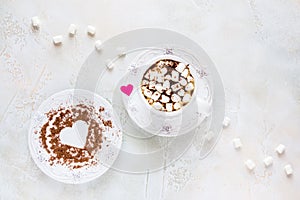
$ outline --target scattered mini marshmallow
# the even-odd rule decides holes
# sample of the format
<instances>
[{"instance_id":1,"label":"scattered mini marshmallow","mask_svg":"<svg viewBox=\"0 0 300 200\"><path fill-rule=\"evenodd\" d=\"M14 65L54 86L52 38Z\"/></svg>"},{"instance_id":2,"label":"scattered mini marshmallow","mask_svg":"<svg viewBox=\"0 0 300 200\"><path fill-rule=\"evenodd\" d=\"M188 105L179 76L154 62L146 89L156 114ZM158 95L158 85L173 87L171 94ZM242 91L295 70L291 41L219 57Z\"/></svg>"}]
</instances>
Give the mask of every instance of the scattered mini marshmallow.
<instances>
[{"instance_id":1,"label":"scattered mini marshmallow","mask_svg":"<svg viewBox=\"0 0 300 200\"><path fill-rule=\"evenodd\" d=\"M265 165L265 167L268 167L272 165L273 163L273 158L271 156L267 156L263 161Z\"/></svg>"},{"instance_id":2,"label":"scattered mini marshmallow","mask_svg":"<svg viewBox=\"0 0 300 200\"><path fill-rule=\"evenodd\" d=\"M233 144L235 149L239 149L243 146L242 145L240 138L237 138L233 139Z\"/></svg>"},{"instance_id":3,"label":"scattered mini marshmallow","mask_svg":"<svg viewBox=\"0 0 300 200\"><path fill-rule=\"evenodd\" d=\"M31 24L34 29L39 29L40 25L40 22L39 17L35 16L31 18Z\"/></svg>"},{"instance_id":4,"label":"scattered mini marshmallow","mask_svg":"<svg viewBox=\"0 0 300 200\"><path fill-rule=\"evenodd\" d=\"M278 154L279 155L283 154L285 151L285 146L283 144L279 144L276 149L275 149Z\"/></svg>"},{"instance_id":5,"label":"scattered mini marshmallow","mask_svg":"<svg viewBox=\"0 0 300 200\"><path fill-rule=\"evenodd\" d=\"M228 127L230 125L230 121L231 121L229 117L225 117L223 121L223 127Z\"/></svg>"},{"instance_id":6,"label":"scattered mini marshmallow","mask_svg":"<svg viewBox=\"0 0 300 200\"><path fill-rule=\"evenodd\" d=\"M96 28L94 26L88 25L87 28L87 34L91 36L94 36L96 33Z\"/></svg>"},{"instance_id":7,"label":"scattered mini marshmallow","mask_svg":"<svg viewBox=\"0 0 300 200\"><path fill-rule=\"evenodd\" d=\"M107 60L106 61L106 65L107 69L111 70L115 67L114 66L113 62L109 59Z\"/></svg>"},{"instance_id":8,"label":"scattered mini marshmallow","mask_svg":"<svg viewBox=\"0 0 300 200\"><path fill-rule=\"evenodd\" d=\"M254 162L252 160L248 159L249 160L245 161L245 164L248 169L248 170L252 171L256 166Z\"/></svg>"},{"instance_id":9,"label":"scattered mini marshmallow","mask_svg":"<svg viewBox=\"0 0 300 200\"><path fill-rule=\"evenodd\" d=\"M118 55L119 57L123 57L126 56L126 48L124 47L118 47L117 49Z\"/></svg>"},{"instance_id":10,"label":"scattered mini marshmallow","mask_svg":"<svg viewBox=\"0 0 300 200\"><path fill-rule=\"evenodd\" d=\"M287 176L291 176L293 173L293 169L291 165L289 164L288 164L284 166L284 169Z\"/></svg>"},{"instance_id":11,"label":"scattered mini marshmallow","mask_svg":"<svg viewBox=\"0 0 300 200\"><path fill-rule=\"evenodd\" d=\"M68 27L69 36L73 37L76 33L77 32L77 28L75 24L70 24L69 29Z\"/></svg>"},{"instance_id":12,"label":"scattered mini marshmallow","mask_svg":"<svg viewBox=\"0 0 300 200\"><path fill-rule=\"evenodd\" d=\"M102 49L102 41L100 40L96 40L95 43L95 48L97 51L101 51Z\"/></svg>"},{"instance_id":13,"label":"scattered mini marshmallow","mask_svg":"<svg viewBox=\"0 0 300 200\"><path fill-rule=\"evenodd\" d=\"M53 37L53 41L54 45L61 45L63 40L63 36L62 35L58 35Z\"/></svg>"}]
</instances>

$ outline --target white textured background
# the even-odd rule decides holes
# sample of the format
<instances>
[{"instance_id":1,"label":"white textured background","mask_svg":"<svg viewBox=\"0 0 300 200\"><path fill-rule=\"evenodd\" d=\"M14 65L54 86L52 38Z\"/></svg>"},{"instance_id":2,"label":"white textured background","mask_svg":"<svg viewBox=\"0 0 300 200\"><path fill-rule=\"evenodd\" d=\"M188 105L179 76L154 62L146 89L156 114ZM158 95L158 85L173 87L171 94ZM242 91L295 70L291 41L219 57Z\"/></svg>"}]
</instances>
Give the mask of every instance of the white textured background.
<instances>
[{"instance_id":1,"label":"white textured background","mask_svg":"<svg viewBox=\"0 0 300 200\"><path fill-rule=\"evenodd\" d=\"M128 199L132 200L151 199L246 199L296 200L300 198L300 0L129 0L120 1L114 0L76 1L0 0L0 138L0 199ZM230 127L223 131L221 138L213 152L204 161L194 156L185 156L169 168L152 174L138 175L123 174L113 171L109 171L99 179L83 185L65 185L52 180L43 174L32 161L27 148L27 133L32 112L45 98L54 93L74 86L77 74L82 64L93 49L94 41L98 39L104 40L122 32L140 27L155 27L166 28L183 33L201 45L215 63L223 79L226 92L226 113L232 120ZM65 35L64 45L56 49L52 44L52 36L59 34ZM32 31L30 24L31 17L38 15L41 20L41 27L39 32ZM249 158L253 159L258 166L252 174L246 171L243 161ZM75 38L68 38L67 30L70 23L78 24L79 30ZM287 148L285 156L278 157L273 150L280 143L285 144ZM240 137L243 143L242 151L234 151L231 140L236 137ZM291 164L295 170L293 177L287 178L282 167L287 163ZM92 38L86 36L85 29L89 23L97 28L96 36ZM266 170L262 162L266 155L274 156L274 165Z\"/></svg>"}]
</instances>

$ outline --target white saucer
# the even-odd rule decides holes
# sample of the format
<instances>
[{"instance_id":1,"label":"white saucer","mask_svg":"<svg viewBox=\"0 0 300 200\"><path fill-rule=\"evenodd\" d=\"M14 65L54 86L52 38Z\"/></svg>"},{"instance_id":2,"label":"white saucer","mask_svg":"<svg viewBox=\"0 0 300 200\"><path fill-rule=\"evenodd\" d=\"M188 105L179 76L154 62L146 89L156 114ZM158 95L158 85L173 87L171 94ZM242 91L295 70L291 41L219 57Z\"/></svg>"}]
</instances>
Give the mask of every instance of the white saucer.
<instances>
[{"instance_id":1,"label":"white saucer","mask_svg":"<svg viewBox=\"0 0 300 200\"><path fill-rule=\"evenodd\" d=\"M122 133L120 130L120 126L114 117L111 104L101 97L100 96L86 90L81 90L78 89L74 90L66 90L55 94L50 97L41 104L37 111L33 116L29 132L28 142L31 155L34 161L43 172L50 177L56 180L64 183L77 184L87 182L97 178L107 171L117 158L122 142ZM44 114L54 109L55 110L61 107L68 107L72 105L77 105L79 104L89 105L97 108L104 107L105 109L101 115L105 120L111 120L113 125L110 129L102 132L103 136L102 135L103 142L101 145L101 149L98 150L95 156L96 164L83 166L85 167L72 169L62 164L49 164L50 154L42 147L40 137L39 139L41 127L48 121L48 117ZM86 138L78 138L84 140ZM74 140L77 138L73 137ZM75 142L77 141L70 141Z\"/></svg>"}]
</instances>

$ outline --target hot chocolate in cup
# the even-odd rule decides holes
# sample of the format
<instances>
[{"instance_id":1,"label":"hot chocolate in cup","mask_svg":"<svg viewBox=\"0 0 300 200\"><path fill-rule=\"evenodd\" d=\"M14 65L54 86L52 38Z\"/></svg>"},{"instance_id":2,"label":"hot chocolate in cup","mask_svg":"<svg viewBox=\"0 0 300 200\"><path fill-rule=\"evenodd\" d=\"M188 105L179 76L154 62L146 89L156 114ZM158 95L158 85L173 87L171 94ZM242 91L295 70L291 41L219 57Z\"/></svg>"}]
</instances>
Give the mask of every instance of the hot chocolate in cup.
<instances>
[{"instance_id":1,"label":"hot chocolate in cup","mask_svg":"<svg viewBox=\"0 0 300 200\"><path fill-rule=\"evenodd\" d=\"M147 65L139 66L138 81L138 85L134 86L138 89L131 96L127 103L128 113L131 119L140 127L151 134L168 136L169 133L172 136L180 134L184 130L190 129L187 127L183 127L183 121L188 118L189 113L194 112L201 107L202 110L204 106L199 106L199 101L197 97L197 91L198 77L194 68L186 61L174 55L165 55L154 58L145 64ZM204 109L210 109L205 104ZM155 73L155 71L162 72L160 73ZM168 83L164 82L169 81L169 86Z\"/></svg>"}]
</instances>

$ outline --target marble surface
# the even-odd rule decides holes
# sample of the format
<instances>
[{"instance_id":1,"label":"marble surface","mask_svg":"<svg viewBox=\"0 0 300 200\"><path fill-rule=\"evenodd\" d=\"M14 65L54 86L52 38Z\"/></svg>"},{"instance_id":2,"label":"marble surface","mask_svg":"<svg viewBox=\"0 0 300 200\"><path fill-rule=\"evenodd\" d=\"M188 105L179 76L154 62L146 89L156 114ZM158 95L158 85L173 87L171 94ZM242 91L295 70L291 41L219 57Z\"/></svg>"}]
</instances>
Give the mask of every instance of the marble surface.
<instances>
[{"instance_id":1,"label":"marble surface","mask_svg":"<svg viewBox=\"0 0 300 200\"><path fill-rule=\"evenodd\" d=\"M0 111L0 199L131 199L272 199L276 200L287 199L293 200L299 199L300 143L300 0L260 0L190 0L184 1L170 0L84 1L73 1L1 0L0 5L0 89L1 102ZM206 158L201 160L195 155L185 155L171 166L157 172L137 175L122 173L111 170L97 180L81 185L66 185L50 179L39 170L30 157L27 145L27 136L31 115L40 103L53 93L73 87L79 70L86 58L94 48L95 39L105 40L122 32L143 27L167 28L184 34L200 44L214 62L219 71L224 83L226 96L226 113L231 119L231 125L223 131L221 138L213 152ZM32 31L29 20L34 16L39 16L41 20L41 31ZM69 40L67 30L70 23L78 24L79 30L75 38ZM52 36L62 34L65 38L63 45L56 49L52 43ZM243 162L248 159L254 160L257 166L252 174L247 171ZM85 29L88 24L95 25L97 32L94 38L86 36ZM266 169L261 161L268 155L274 156L274 165ZM287 178L282 167L289 162L294 168L294 175ZM279 157L273 150L280 142L286 146L286 153ZM244 146L238 152L233 148L232 141L236 137L240 137Z\"/></svg>"}]
</instances>

